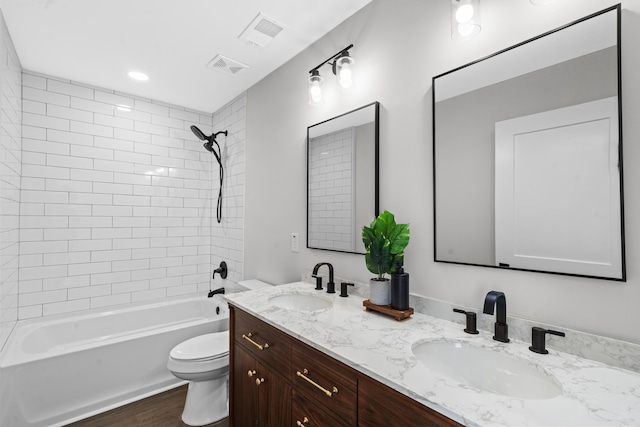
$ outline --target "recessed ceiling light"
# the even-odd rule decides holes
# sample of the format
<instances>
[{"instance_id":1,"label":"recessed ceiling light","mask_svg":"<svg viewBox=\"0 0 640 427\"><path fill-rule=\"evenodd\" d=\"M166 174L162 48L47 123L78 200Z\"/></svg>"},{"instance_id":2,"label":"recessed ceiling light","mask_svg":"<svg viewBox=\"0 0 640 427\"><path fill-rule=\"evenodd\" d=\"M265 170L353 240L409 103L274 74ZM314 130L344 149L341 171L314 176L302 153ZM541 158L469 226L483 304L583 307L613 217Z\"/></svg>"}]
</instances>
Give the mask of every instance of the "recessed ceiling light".
<instances>
[{"instance_id":1,"label":"recessed ceiling light","mask_svg":"<svg viewBox=\"0 0 640 427\"><path fill-rule=\"evenodd\" d=\"M133 79L141 81L146 81L150 78L147 75L141 72L135 71L130 71L129 73L128 71L128 76Z\"/></svg>"}]
</instances>

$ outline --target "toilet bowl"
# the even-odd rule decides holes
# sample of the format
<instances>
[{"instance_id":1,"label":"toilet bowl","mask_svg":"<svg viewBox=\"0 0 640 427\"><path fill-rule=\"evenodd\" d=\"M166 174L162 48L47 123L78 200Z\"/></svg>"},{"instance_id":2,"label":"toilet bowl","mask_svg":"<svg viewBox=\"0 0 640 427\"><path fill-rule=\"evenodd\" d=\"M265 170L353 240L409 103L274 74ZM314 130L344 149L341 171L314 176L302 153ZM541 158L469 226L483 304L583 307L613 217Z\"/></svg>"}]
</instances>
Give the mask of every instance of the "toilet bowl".
<instances>
[{"instance_id":1,"label":"toilet bowl","mask_svg":"<svg viewBox=\"0 0 640 427\"><path fill-rule=\"evenodd\" d=\"M228 416L228 385L229 363L229 331L206 334L185 341L177 345L171 350L167 364L167 368L178 378L189 381L188 390L182 417L183 422L192 426L201 426L218 421Z\"/></svg>"}]
</instances>

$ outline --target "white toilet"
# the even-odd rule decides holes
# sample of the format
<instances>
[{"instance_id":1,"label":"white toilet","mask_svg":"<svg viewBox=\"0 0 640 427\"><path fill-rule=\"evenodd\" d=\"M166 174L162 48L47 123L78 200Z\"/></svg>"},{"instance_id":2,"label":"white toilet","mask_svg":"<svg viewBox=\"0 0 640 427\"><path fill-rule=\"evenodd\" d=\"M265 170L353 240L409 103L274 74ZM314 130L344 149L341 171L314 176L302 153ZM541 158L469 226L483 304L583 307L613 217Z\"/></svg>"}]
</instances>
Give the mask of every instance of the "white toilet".
<instances>
[{"instance_id":1,"label":"white toilet","mask_svg":"<svg viewBox=\"0 0 640 427\"><path fill-rule=\"evenodd\" d=\"M200 426L216 422L228 416L229 339L229 331L224 331L198 336L187 340L177 345L171 350L167 364L167 368L178 378L189 381L188 391L182 416L183 423L193 426ZM272 286L271 284L253 279L238 282L241 290L247 290L258 289Z\"/></svg>"},{"instance_id":2,"label":"white toilet","mask_svg":"<svg viewBox=\"0 0 640 427\"><path fill-rule=\"evenodd\" d=\"M218 421L228 416L229 337L229 331L224 331L198 336L187 340L177 345L171 350L167 365L168 369L178 378L189 381L188 391L182 416L183 423L193 426L201 426Z\"/></svg>"}]
</instances>

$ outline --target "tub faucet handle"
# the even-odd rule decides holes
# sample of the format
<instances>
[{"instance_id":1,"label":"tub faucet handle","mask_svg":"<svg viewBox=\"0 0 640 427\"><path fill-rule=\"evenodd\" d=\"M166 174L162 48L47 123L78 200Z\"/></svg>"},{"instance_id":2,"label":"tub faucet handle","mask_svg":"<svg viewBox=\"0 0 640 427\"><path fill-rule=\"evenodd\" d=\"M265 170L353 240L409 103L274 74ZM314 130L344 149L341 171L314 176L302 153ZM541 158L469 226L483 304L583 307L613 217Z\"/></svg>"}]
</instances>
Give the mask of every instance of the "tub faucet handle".
<instances>
[{"instance_id":1,"label":"tub faucet handle","mask_svg":"<svg viewBox=\"0 0 640 427\"><path fill-rule=\"evenodd\" d=\"M227 265L225 261L221 261L220 266L220 267L214 270L212 279L215 279L215 274L218 273L222 279L226 279L228 274L228 270Z\"/></svg>"}]
</instances>

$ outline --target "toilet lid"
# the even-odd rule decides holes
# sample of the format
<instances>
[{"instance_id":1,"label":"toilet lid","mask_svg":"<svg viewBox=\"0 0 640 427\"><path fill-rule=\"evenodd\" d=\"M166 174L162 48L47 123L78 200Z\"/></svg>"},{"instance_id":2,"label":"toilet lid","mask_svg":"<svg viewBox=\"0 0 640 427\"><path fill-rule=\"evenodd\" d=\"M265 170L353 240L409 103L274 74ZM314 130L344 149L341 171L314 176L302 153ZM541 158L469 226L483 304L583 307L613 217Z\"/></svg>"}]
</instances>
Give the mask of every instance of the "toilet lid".
<instances>
[{"instance_id":1,"label":"toilet lid","mask_svg":"<svg viewBox=\"0 0 640 427\"><path fill-rule=\"evenodd\" d=\"M227 356L229 352L229 331L206 334L189 339L179 344L172 349L169 356L177 360L193 360L214 359Z\"/></svg>"}]
</instances>

